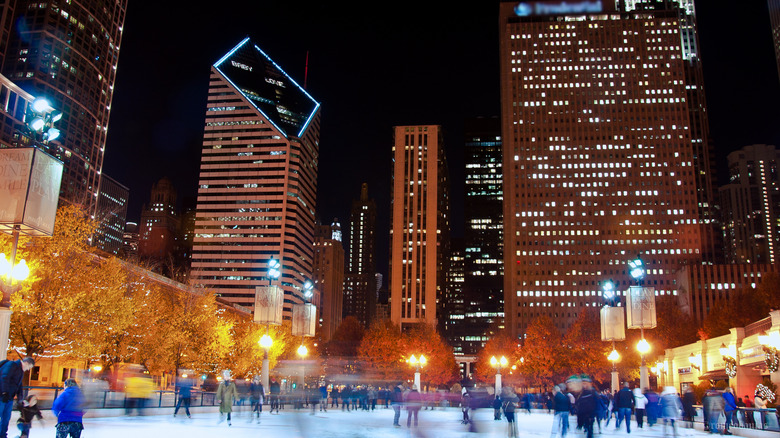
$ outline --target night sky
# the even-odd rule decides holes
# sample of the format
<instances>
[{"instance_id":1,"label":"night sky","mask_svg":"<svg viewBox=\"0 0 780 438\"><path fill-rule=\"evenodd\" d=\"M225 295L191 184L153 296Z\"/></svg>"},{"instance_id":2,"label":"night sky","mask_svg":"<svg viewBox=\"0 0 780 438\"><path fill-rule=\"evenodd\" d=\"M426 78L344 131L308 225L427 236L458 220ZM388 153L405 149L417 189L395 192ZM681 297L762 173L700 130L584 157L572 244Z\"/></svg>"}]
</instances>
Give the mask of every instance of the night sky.
<instances>
[{"instance_id":1,"label":"night sky","mask_svg":"<svg viewBox=\"0 0 780 438\"><path fill-rule=\"evenodd\" d=\"M153 183L166 175L174 182L182 202L195 202L210 66L247 35L292 77L322 104L318 199L319 216L325 224L337 216L346 232L350 207L364 181L378 206L378 271L387 274L389 232L392 126L408 124L439 124L443 126L452 182L454 237L463 235L463 120L476 116L499 116L498 2L480 1L463 6L452 2L417 2L363 3L361 8L350 2L306 2L235 0L203 7L190 1L170 0L164 2L130 1L122 41L103 172L131 189L128 220L137 221ZM773 49L766 0L733 3L727 10L721 2L696 2L712 140L721 181L725 181L726 154L754 142L780 145L780 84Z\"/></svg>"}]
</instances>

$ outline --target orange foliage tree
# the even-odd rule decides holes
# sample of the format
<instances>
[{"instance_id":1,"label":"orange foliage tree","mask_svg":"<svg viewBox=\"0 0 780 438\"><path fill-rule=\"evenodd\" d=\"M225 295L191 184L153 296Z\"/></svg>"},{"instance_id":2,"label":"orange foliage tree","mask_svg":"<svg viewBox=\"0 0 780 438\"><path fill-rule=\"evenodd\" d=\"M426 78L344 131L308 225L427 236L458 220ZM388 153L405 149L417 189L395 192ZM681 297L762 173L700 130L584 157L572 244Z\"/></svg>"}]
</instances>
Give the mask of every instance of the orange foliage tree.
<instances>
[{"instance_id":1,"label":"orange foliage tree","mask_svg":"<svg viewBox=\"0 0 780 438\"><path fill-rule=\"evenodd\" d=\"M386 319L375 321L365 333L359 345L357 352L363 371L367 378L389 381L403 378L405 365L405 341L398 326Z\"/></svg>"},{"instance_id":2,"label":"orange foliage tree","mask_svg":"<svg viewBox=\"0 0 780 438\"><path fill-rule=\"evenodd\" d=\"M475 378L479 381L484 383L493 382L495 378L496 370L490 363L490 359L495 356L499 360L502 356L507 358L508 363L507 367L501 370L502 376L502 381L508 384L517 385L520 381L520 373L512 369L513 366L517 366L522 355L522 350L519 343L509 333L501 331L497 334L488 340L483 349L477 354Z\"/></svg>"}]
</instances>

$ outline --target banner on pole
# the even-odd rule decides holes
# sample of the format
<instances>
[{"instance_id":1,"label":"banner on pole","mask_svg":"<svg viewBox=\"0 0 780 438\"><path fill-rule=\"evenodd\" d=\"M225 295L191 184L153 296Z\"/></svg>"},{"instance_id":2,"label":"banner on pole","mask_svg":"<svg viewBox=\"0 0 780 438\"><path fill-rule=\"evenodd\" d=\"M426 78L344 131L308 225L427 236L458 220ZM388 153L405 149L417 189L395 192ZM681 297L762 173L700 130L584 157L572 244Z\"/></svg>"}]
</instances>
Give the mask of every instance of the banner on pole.
<instances>
[{"instance_id":1,"label":"banner on pole","mask_svg":"<svg viewBox=\"0 0 780 438\"><path fill-rule=\"evenodd\" d=\"M627 325L629 329L638 329L643 328L648 329L655 328L657 324L656 319L655 294L654 288L650 287L631 286L626 297Z\"/></svg>"},{"instance_id":2,"label":"banner on pole","mask_svg":"<svg viewBox=\"0 0 780 438\"><path fill-rule=\"evenodd\" d=\"M254 309L254 322L262 324L281 325L282 321L284 295L284 291L278 286L273 285L271 286L260 286L256 287Z\"/></svg>"},{"instance_id":3,"label":"banner on pole","mask_svg":"<svg viewBox=\"0 0 780 438\"><path fill-rule=\"evenodd\" d=\"M625 316L623 307L615 307L605 306L600 310L601 320L601 341L621 341L625 340Z\"/></svg>"}]
</instances>

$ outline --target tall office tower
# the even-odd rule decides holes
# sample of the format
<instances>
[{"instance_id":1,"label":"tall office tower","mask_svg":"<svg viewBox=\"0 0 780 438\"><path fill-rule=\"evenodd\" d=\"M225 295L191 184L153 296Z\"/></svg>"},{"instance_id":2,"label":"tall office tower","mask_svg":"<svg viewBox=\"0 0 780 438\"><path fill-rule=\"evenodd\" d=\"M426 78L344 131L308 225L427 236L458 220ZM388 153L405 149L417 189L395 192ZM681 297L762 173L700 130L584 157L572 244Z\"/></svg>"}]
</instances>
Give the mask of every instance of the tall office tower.
<instances>
[{"instance_id":1,"label":"tall office tower","mask_svg":"<svg viewBox=\"0 0 780 438\"><path fill-rule=\"evenodd\" d=\"M7 48L13 26L13 20L14 12L17 1L15 0L0 0L0 71L2 71L2 65L6 56Z\"/></svg>"},{"instance_id":2,"label":"tall office tower","mask_svg":"<svg viewBox=\"0 0 780 438\"><path fill-rule=\"evenodd\" d=\"M196 231L194 239L191 276L193 283L212 290L233 303L254 306L255 287L268 285L267 274L268 263L272 258L281 262L281 278L274 283L285 291L284 318L291 319L292 304L304 302L302 286L312 275L320 120L320 105L257 46L246 38L212 67L207 108L196 212Z\"/></svg>"},{"instance_id":3,"label":"tall office tower","mask_svg":"<svg viewBox=\"0 0 780 438\"><path fill-rule=\"evenodd\" d=\"M463 341L462 347L465 354L477 354L492 335L492 330L503 327L503 271L503 192L502 169L501 127L499 118L479 118L465 121L465 132L466 195L464 208L465 220L465 275L463 288L466 302L466 312L462 324L468 327L468 338Z\"/></svg>"},{"instance_id":4,"label":"tall office tower","mask_svg":"<svg viewBox=\"0 0 780 438\"><path fill-rule=\"evenodd\" d=\"M726 261L733 264L775 264L780 258L780 183L778 175L778 152L773 145L750 145L728 155L729 183L719 188L721 208L723 218Z\"/></svg>"},{"instance_id":5,"label":"tall office tower","mask_svg":"<svg viewBox=\"0 0 780 438\"><path fill-rule=\"evenodd\" d=\"M93 244L100 249L109 253L118 254L123 246L125 226L126 226L127 206L129 198L129 189L106 175L102 175L100 182L100 186L97 209L97 219L100 224L93 240Z\"/></svg>"},{"instance_id":6,"label":"tall office tower","mask_svg":"<svg viewBox=\"0 0 780 438\"><path fill-rule=\"evenodd\" d=\"M345 272L344 251L341 239L341 226L335 218L331 225L318 225L315 231L314 252L314 265L313 278L317 295L312 301L318 306L319 314L320 338L324 341L330 340L342 320Z\"/></svg>"},{"instance_id":7,"label":"tall office tower","mask_svg":"<svg viewBox=\"0 0 780 438\"><path fill-rule=\"evenodd\" d=\"M13 21L2 67L3 74L34 96L47 98L53 107L62 112L62 119L55 125L62 131L58 144L50 144L45 150L63 161L65 166L61 187L61 200L85 206L90 214L96 217L107 131L127 0L63 2L42 2L27 0L16 0Z\"/></svg>"},{"instance_id":8,"label":"tall office tower","mask_svg":"<svg viewBox=\"0 0 780 438\"><path fill-rule=\"evenodd\" d=\"M581 309L601 304L602 285L611 278L623 294L631 282L625 264L639 255L648 266L644 284L655 288L658 295L675 294L674 273L683 265L711 262L715 252L708 133L692 0L621 0L616 7L614 2L588 2L554 5L546 2L500 3L500 43L504 196L505 321L513 334L523 337L529 325L537 316L548 315L562 331L573 323Z\"/></svg>"},{"instance_id":9,"label":"tall office tower","mask_svg":"<svg viewBox=\"0 0 780 438\"><path fill-rule=\"evenodd\" d=\"M477 332L466 323L465 315L472 310L465 299L464 292L465 269L464 244L463 239L456 239L452 238L450 244L449 270L446 277L446 284L441 302L442 313L439 319L440 328L444 337L453 348L454 353L459 355L472 353L464 348Z\"/></svg>"},{"instance_id":10,"label":"tall office tower","mask_svg":"<svg viewBox=\"0 0 780 438\"><path fill-rule=\"evenodd\" d=\"M359 200L353 200L350 215L350 226L349 251L344 291L344 297L343 316L355 316L366 328L370 325L374 318L377 302L376 267L375 255L376 227L376 206L374 200L368 198L368 185L363 182Z\"/></svg>"},{"instance_id":11,"label":"tall office tower","mask_svg":"<svg viewBox=\"0 0 780 438\"><path fill-rule=\"evenodd\" d=\"M177 192L169 178L165 177L152 185L149 203L144 205L139 226L139 242L138 253L139 257L163 260L173 257L177 249L180 232L181 219L177 207Z\"/></svg>"},{"instance_id":12,"label":"tall office tower","mask_svg":"<svg viewBox=\"0 0 780 438\"><path fill-rule=\"evenodd\" d=\"M441 126L433 125L399 126L394 128L394 141L393 152L394 166L393 173L390 271L390 308L391 320L403 330L418 323L438 325L437 306L444 290L449 256L449 179L445 152L442 140Z\"/></svg>"},{"instance_id":13,"label":"tall office tower","mask_svg":"<svg viewBox=\"0 0 780 438\"><path fill-rule=\"evenodd\" d=\"M778 74L780 75L780 0L768 0L769 11L771 24L772 28L772 33L773 39L776 55L778 70Z\"/></svg>"},{"instance_id":14,"label":"tall office tower","mask_svg":"<svg viewBox=\"0 0 780 438\"><path fill-rule=\"evenodd\" d=\"M120 252L120 256L127 260L134 260L137 256L139 239L138 224L134 222L127 222L125 228L123 236L123 246Z\"/></svg>"}]
</instances>

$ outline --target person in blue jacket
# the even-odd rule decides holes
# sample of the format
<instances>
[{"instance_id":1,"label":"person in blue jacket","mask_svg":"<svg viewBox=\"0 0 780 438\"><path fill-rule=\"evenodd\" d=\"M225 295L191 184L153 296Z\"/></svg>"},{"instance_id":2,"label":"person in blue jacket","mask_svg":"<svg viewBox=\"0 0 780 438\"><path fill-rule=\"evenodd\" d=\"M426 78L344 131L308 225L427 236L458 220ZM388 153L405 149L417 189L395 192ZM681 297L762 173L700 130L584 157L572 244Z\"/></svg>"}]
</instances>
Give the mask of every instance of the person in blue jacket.
<instances>
[{"instance_id":1,"label":"person in blue jacket","mask_svg":"<svg viewBox=\"0 0 780 438\"><path fill-rule=\"evenodd\" d=\"M724 400L724 411L726 419L724 427L723 435L731 435L729 429L733 419L734 414L737 409L736 402L731 388L727 387L724 392L722 396Z\"/></svg>"},{"instance_id":2,"label":"person in blue jacket","mask_svg":"<svg viewBox=\"0 0 780 438\"><path fill-rule=\"evenodd\" d=\"M57 417L58 422L56 426L56 438L65 438L70 437L75 438L79 438L83 429L83 425L82 421L84 413L83 408L85 401L84 397L75 379L67 379L64 383L65 390L57 397L52 406L52 411Z\"/></svg>"}]
</instances>

